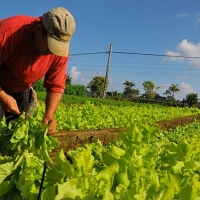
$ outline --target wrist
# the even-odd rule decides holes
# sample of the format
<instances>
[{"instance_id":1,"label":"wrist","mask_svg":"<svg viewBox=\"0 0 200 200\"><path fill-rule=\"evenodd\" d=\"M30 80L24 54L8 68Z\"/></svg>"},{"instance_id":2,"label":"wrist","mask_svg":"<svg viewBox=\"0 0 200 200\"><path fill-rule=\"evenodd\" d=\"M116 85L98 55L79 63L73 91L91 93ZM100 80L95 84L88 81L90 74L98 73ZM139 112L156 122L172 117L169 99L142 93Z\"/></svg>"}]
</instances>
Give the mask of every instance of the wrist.
<instances>
[{"instance_id":1,"label":"wrist","mask_svg":"<svg viewBox=\"0 0 200 200\"><path fill-rule=\"evenodd\" d=\"M47 119L52 120L54 119L54 115L49 114L45 114L43 118Z\"/></svg>"},{"instance_id":2,"label":"wrist","mask_svg":"<svg viewBox=\"0 0 200 200\"><path fill-rule=\"evenodd\" d=\"M2 99L7 95L4 90L0 87L0 101Z\"/></svg>"}]
</instances>

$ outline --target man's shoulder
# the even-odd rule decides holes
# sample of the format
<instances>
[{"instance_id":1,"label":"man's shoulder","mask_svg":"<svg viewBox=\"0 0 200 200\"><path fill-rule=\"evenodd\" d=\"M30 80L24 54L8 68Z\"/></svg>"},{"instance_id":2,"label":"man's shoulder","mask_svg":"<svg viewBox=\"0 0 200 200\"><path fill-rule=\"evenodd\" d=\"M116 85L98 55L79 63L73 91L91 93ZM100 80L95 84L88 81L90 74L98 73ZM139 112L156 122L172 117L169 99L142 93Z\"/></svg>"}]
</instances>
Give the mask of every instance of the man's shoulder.
<instances>
[{"instance_id":1,"label":"man's shoulder","mask_svg":"<svg viewBox=\"0 0 200 200\"><path fill-rule=\"evenodd\" d=\"M30 24L36 20L38 19L38 20L40 19L32 16L18 15L19 16L14 16L7 18L3 18L5 19L0 20L0 28L3 29L15 28L16 26L16 28L24 25Z\"/></svg>"}]
</instances>

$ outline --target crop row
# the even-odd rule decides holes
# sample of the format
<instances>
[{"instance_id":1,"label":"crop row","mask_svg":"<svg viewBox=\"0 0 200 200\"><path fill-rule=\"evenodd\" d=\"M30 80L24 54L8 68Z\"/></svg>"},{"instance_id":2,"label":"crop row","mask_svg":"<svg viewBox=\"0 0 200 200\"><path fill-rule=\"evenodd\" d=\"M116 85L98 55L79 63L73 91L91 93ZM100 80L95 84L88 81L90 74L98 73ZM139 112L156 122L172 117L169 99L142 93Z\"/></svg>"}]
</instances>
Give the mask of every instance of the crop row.
<instances>
[{"instance_id":1,"label":"crop row","mask_svg":"<svg viewBox=\"0 0 200 200\"><path fill-rule=\"evenodd\" d=\"M75 150L69 150L66 155L61 149L57 154L53 164L48 154L52 149L59 145L57 141L51 137L46 135L46 127L40 124L41 112L37 112L26 122L22 116L7 127L4 123L0 123L0 144L4 151L4 156L0 156L0 198L7 200L10 199L17 199L32 200L39 199L39 192L41 187L41 199L46 200L75 199L93 200L97 199L106 200L164 200L177 199L181 200L190 199L200 199L200 161L200 121L196 121L189 125L175 128L169 131L160 130L157 126L144 123L130 124L126 131L120 131L120 140L114 141L106 146L102 146L100 142L86 145ZM42 182L43 171L45 170L44 182Z\"/></svg>"},{"instance_id":2,"label":"crop row","mask_svg":"<svg viewBox=\"0 0 200 200\"><path fill-rule=\"evenodd\" d=\"M74 104L68 107L64 104L60 104L56 114L56 118L58 122L58 130L76 130L91 129L114 128L125 127L131 124L135 124L143 122L147 122L151 124L157 121L166 120L193 115L198 115L200 112L199 108L192 108L184 107L186 108L173 107L159 106L151 105L137 106L137 104L134 106L119 106L105 105L101 104L97 106L87 101L84 105ZM42 113L43 106L44 105L40 105Z\"/></svg>"}]
</instances>

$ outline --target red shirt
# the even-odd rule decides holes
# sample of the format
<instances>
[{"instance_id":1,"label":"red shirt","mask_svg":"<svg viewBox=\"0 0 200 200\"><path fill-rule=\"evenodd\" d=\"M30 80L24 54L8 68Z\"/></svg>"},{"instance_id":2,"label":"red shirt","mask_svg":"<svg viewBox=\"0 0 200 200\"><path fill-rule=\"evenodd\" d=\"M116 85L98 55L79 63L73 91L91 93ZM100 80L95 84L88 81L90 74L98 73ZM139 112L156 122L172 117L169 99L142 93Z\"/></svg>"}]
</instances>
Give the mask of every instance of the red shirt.
<instances>
[{"instance_id":1,"label":"red shirt","mask_svg":"<svg viewBox=\"0 0 200 200\"><path fill-rule=\"evenodd\" d=\"M0 20L0 87L7 92L16 93L22 92L31 86L35 82L40 79L44 77L44 85L48 93L49 92L54 92L63 93L65 87L66 73L67 63L68 57L60 57L52 54L46 55L38 55L38 54L34 46L33 39L34 31L36 26L41 19L41 17L36 18L27 16L16 16Z\"/></svg>"}]
</instances>

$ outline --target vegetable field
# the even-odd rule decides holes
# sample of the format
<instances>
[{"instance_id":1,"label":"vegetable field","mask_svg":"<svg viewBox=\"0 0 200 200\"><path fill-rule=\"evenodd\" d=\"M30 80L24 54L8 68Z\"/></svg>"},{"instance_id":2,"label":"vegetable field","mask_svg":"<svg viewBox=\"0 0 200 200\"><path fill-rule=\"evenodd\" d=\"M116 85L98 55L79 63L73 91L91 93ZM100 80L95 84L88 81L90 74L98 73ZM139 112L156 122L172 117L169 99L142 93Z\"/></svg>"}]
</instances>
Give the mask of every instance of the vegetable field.
<instances>
[{"instance_id":1,"label":"vegetable field","mask_svg":"<svg viewBox=\"0 0 200 200\"><path fill-rule=\"evenodd\" d=\"M6 126L5 120L0 123L0 144L2 156L0 156L0 199L8 200L12 199L19 200L33 200L37 199L48 200L65 200L76 199L93 200L97 199L112 200L169 200L173 199L186 200L200 199L200 161L200 123L198 120L188 125L177 127L167 131L162 130L154 123L161 120L178 118L183 116L198 115L200 111L196 108L182 108L154 106L117 106L101 105L97 106L89 102L80 106L77 104L67 107L63 104L61 104L56 114L56 118L58 123L58 130L80 130L110 128L120 128L120 139L109 143L108 145L104 146L99 142L85 145L76 149L71 149L65 153L62 149L57 152L54 162L50 156L50 152L59 146L59 142L55 137L47 135L47 127L41 123L43 115L44 105L41 103L39 107L28 120L25 120L23 115L18 119ZM122 129L126 126L126 130Z\"/></svg>"},{"instance_id":2,"label":"vegetable field","mask_svg":"<svg viewBox=\"0 0 200 200\"><path fill-rule=\"evenodd\" d=\"M70 106L66 108L64 104L60 105L56 115L56 118L59 123L58 126L58 130L76 130L91 129L114 128L126 127L130 124L136 124L146 122L152 124L158 121L178 118L192 115L196 115L200 114L200 110L197 108L190 108L186 107L184 108L174 107L158 106L150 104L147 104L143 106L123 106L105 105L101 104L97 106L87 101L84 105L80 105L76 104ZM43 109L41 105L42 110L40 110L41 114Z\"/></svg>"}]
</instances>

